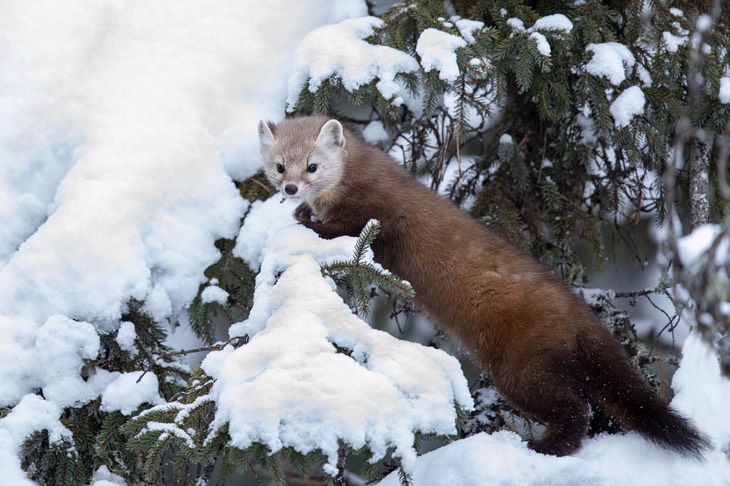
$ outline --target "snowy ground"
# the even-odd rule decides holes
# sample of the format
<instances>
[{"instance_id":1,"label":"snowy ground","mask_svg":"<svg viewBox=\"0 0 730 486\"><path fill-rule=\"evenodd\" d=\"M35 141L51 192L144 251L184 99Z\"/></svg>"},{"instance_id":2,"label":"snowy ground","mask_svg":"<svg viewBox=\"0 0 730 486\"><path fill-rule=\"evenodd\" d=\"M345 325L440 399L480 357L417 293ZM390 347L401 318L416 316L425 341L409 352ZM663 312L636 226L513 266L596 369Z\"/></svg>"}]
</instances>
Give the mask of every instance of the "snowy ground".
<instances>
[{"instance_id":1,"label":"snowy ground","mask_svg":"<svg viewBox=\"0 0 730 486\"><path fill-rule=\"evenodd\" d=\"M0 262L0 407L13 406L12 412L0 420L0 470L7 486L27 484L17 454L21 442L33 431L47 428L55 439L69 434L58 419L62 409L102 396L105 409L128 413L141 403L159 403L155 380L102 372L86 383L78 375L84 359L96 357L100 332L115 331L129 297L146 301L146 311L162 324L179 316L204 280L203 270L219 257L213 243L219 237L235 238L244 205L231 181L252 175L260 165L256 127L259 118L279 120L285 112L290 74L294 89L315 62L317 41L346 27L320 31L302 44L309 66L294 62L294 52L306 34L316 27L367 14L362 0L238 1L221 0L210 5L186 0L138 1L49 0L33 2L4 2L0 7ZM290 277L304 279L342 318L330 323L316 307L307 310L308 326L321 339L308 341L314 348L311 367L302 369L276 338L296 329L303 316L270 298L308 298L290 283L266 288L266 273L257 287L258 315L232 332L258 332L246 347L210 355L205 369L221 379L217 387L221 421L230 421L242 444L252 437L274 447L299 440L303 447L331 448L335 436L321 434L321 415L354 398L340 394L331 382L313 379L323 370L349 365L337 384L359 375L362 382L392 389L392 403L404 406L387 411L379 401L326 417L332 431L353 442L395 447L415 472L416 484L710 484L730 484L730 464L719 450L730 443L730 383L720 378L714 358L694 337L686 341L682 366L676 377L676 407L692 417L718 447L700 464L658 451L633 435L593 438L576 456L558 459L534 454L510 432L469 438L412 461L407 443L414 429L449 432L453 401L468 407L462 375L448 356L375 333L347 314L314 263L348 253L353 241L325 244L284 218L280 205L268 203L257 208L259 220L281 222L237 249L252 263L269 264ZM283 392L271 408L302 419L281 429L236 412L241 391L289 384L294 372L310 386L300 392L323 398L321 407L303 410ZM413 62L390 51L391 72L365 54L355 84L377 71L392 79L392 69L415 69ZM429 66L449 76L453 53L428 54ZM344 72L337 54L341 49L319 63L319 75ZM332 343L353 347L356 360L333 362ZM272 380L247 380L239 374L247 366L265 368ZM408 353L429 359L415 370L401 364ZM375 55L383 50L363 50L361 35L351 34L354 50ZM390 82L378 87L397 99L399 89ZM388 427L399 413L406 415L395 430ZM366 29L377 21L363 20L350 24ZM278 237L292 238L293 244L277 245ZM113 477L100 470L98 485Z\"/></svg>"}]
</instances>

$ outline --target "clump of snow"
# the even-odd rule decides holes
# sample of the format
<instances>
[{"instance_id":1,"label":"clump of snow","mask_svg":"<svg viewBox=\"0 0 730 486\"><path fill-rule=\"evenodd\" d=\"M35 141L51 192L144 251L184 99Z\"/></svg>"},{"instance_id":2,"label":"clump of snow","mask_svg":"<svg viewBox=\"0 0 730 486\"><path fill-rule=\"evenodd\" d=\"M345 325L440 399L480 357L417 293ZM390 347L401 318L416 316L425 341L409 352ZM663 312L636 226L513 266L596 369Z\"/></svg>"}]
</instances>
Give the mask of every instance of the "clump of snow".
<instances>
[{"instance_id":1,"label":"clump of snow","mask_svg":"<svg viewBox=\"0 0 730 486\"><path fill-rule=\"evenodd\" d=\"M468 44L463 38L432 28L428 28L423 31L419 37L416 47L416 51L421 59L421 65L426 73L434 70L438 70L440 79L448 82L452 82L456 80L460 74L455 51L459 48L464 47Z\"/></svg>"},{"instance_id":2,"label":"clump of snow","mask_svg":"<svg viewBox=\"0 0 730 486\"><path fill-rule=\"evenodd\" d=\"M507 25L511 27L515 32L524 32L525 30L524 22L520 19L516 18L510 18L506 20Z\"/></svg>"},{"instance_id":3,"label":"clump of snow","mask_svg":"<svg viewBox=\"0 0 730 486\"><path fill-rule=\"evenodd\" d=\"M379 28L384 24L381 19L374 17L364 17L342 21L337 24L324 26L310 32L301 42L296 52L296 62L289 81L288 105L291 109L295 105L302 87L308 82L308 89L314 93L323 82L332 76L338 77L347 90L353 91L378 78L376 86L384 98L392 99L404 90L402 84L396 80L396 74L404 72L412 72L418 70L418 62L406 53L386 46L373 45L363 40L375 33L375 29Z\"/></svg>"},{"instance_id":4,"label":"clump of snow","mask_svg":"<svg viewBox=\"0 0 730 486\"><path fill-rule=\"evenodd\" d=\"M635 63L635 59L629 48L620 43L614 42L606 42L608 43L590 44L585 49L593 53L592 57L585 67L588 73L595 76L607 78L613 85L617 86L626 79L626 71L632 69Z\"/></svg>"},{"instance_id":5,"label":"clump of snow","mask_svg":"<svg viewBox=\"0 0 730 486\"><path fill-rule=\"evenodd\" d=\"M573 26L572 22L563 14L553 14L538 19L532 27L527 32L542 31L564 32L568 33L572 32Z\"/></svg>"},{"instance_id":6,"label":"clump of snow","mask_svg":"<svg viewBox=\"0 0 730 486\"><path fill-rule=\"evenodd\" d=\"M514 144L514 141L512 136L506 133L500 136L499 143L502 144Z\"/></svg>"},{"instance_id":7,"label":"clump of snow","mask_svg":"<svg viewBox=\"0 0 730 486\"><path fill-rule=\"evenodd\" d=\"M526 29L523 21L517 18L511 18L506 21L509 26L517 33L528 33L530 38L536 42L537 48L541 55L548 57L551 55L551 48L546 36L541 32L558 33L570 33L574 27L572 23L564 14L555 14L539 18L530 28Z\"/></svg>"},{"instance_id":8,"label":"clump of snow","mask_svg":"<svg viewBox=\"0 0 730 486\"><path fill-rule=\"evenodd\" d=\"M95 471L92 477L92 486L126 486L125 480L120 476L111 472L106 465L102 465Z\"/></svg>"},{"instance_id":9,"label":"clump of snow","mask_svg":"<svg viewBox=\"0 0 730 486\"><path fill-rule=\"evenodd\" d=\"M538 50L543 56L550 57L551 53L551 48L549 43L544 35L538 32L532 32L529 37L535 41L537 45Z\"/></svg>"},{"instance_id":10,"label":"clump of snow","mask_svg":"<svg viewBox=\"0 0 730 486\"><path fill-rule=\"evenodd\" d=\"M636 71L637 75L644 87L650 87L653 85L653 81L649 72L642 64L636 64Z\"/></svg>"},{"instance_id":11,"label":"clump of snow","mask_svg":"<svg viewBox=\"0 0 730 486\"><path fill-rule=\"evenodd\" d=\"M726 104L730 104L730 77L720 77L720 84L718 96L720 101Z\"/></svg>"},{"instance_id":12,"label":"clump of snow","mask_svg":"<svg viewBox=\"0 0 730 486\"><path fill-rule=\"evenodd\" d=\"M610 112L613 117L616 128L620 129L628 126L635 116L643 115L646 101L645 96L640 87L636 86L631 86L618 95L609 108Z\"/></svg>"},{"instance_id":13,"label":"clump of snow","mask_svg":"<svg viewBox=\"0 0 730 486\"><path fill-rule=\"evenodd\" d=\"M20 342L7 338L0 341L0 349L4 368L0 370L0 406L14 405L30 389L42 389L45 397L63 407L85 402L95 397L98 392L92 383L83 380L79 374L85 360L96 358L99 351L100 340L95 328L89 323L76 321L60 315L50 317L35 333L15 333L23 336ZM32 322L9 319L0 315L0 332L7 336L12 336L13 326L28 326L32 330ZM29 331L25 328L19 331Z\"/></svg>"},{"instance_id":14,"label":"clump of snow","mask_svg":"<svg viewBox=\"0 0 730 486\"><path fill-rule=\"evenodd\" d=\"M15 486L32 486L38 483L28 480L22 471L19 457L23 441L35 432L47 429L49 436L49 442L55 444L65 439L70 441L72 434L58 419L63 409L54 403L34 394L28 394L22 398L0 422L0 468L3 484Z\"/></svg>"},{"instance_id":15,"label":"clump of snow","mask_svg":"<svg viewBox=\"0 0 730 486\"><path fill-rule=\"evenodd\" d=\"M662 34L662 43L666 50L671 53L676 53L680 47L685 46L689 39L688 35L676 35L665 30Z\"/></svg>"},{"instance_id":16,"label":"clump of snow","mask_svg":"<svg viewBox=\"0 0 730 486\"><path fill-rule=\"evenodd\" d=\"M362 134L365 141L371 144L376 145L382 142L389 140L390 136L386 130L384 124L379 120L373 120L363 129Z\"/></svg>"},{"instance_id":17,"label":"clump of snow","mask_svg":"<svg viewBox=\"0 0 730 486\"><path fill-rule=\"evenodd\" d=\"M248 320L231 328L231 336L247 333L251 338L249 343L237 349L211 353L202 364L205 371L216 379L211 394L218 405L212 431L227 423L232 445L245 449L255 442L263 443L273 452L288 446L304 454L318 448L329 458L324 470L331 474L336 472L339 443L344 442L355 448L369 447L373 460L381 459L391 446L406 468L411 468L415 460L413 444L415 431L440 434L455 434L455 403L465 409L472 409L472 401L458 362L444 352L398 339L374 329L354 315L338 294L332 281L321 276L320 263L351 259L356 238L348 237L322 241L313 231L296 224L289 214L274 232L264 229L261 221L275 221L282 205L276 200L270 199L253 208L244 225L236 250L248 256L263 254L252 309ZM349 350L350 355L338 352L337 348Z\"/></svg>"},{"instance_id":18,"label":"clump of snow","mask_svg":"<svg viewBox=\"0 0 730 486\"><path fill-rule=\"evenodd\" d=\"M201 294L201 298L204 303L214 303L225 304L229 296L228 292L216 285L210 285L205 288Z\"/></svg>"},{"instance_id":19,"label":"clump of snow","mask_svg":"<svg viewBox=\"0 0 730 486\"><path fill-rule=\"evenodd\" d=\"M107 385L102 394L101 406L101 410L106 412L119 411L125 415L129 415L142 405L146 403L154 405L164 403L164 399L159 395L157 377L154 373L139 371L134 372L115 374L116 376L112 382Z\"/></svg>"},{"instance_id":20,"label":"clump of snow","mask_svg":"<svg viewBox=\"0 0 730 486\"><path fill-rule=\"evenodd\" d=\"M138 351L134 344L137 337L134 325L132 322L125 321L120 324L115 340L121 349L136 355Z\"/></svg>"},{"instance_id":21,"label":"clump of snow","mask_svg":"<svg viewBox=\"0 0 730 486\"><path fill-rule=\"evenodd\" d=\"M473 35L476 31L480 30L484 27L484 23L480 21L476 21L468 19L454 18L455 24L461 35L465 39L468 44L473 44L476 40Z\"/></svg>"}]
</instances>

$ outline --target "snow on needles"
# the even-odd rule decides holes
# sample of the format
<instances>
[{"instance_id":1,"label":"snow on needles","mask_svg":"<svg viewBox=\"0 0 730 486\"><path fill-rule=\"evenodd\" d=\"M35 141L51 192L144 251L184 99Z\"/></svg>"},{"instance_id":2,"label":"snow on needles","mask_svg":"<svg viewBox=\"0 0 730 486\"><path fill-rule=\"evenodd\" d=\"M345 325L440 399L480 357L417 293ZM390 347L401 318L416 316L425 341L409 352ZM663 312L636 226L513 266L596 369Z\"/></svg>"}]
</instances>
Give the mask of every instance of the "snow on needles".
<instances>
[{"instance_id":1,"label":"snow on needles","mask_svg":"<svg viewBox=\"0 0 730 486\"><path fill-rule=\"evenodd\" d=\"M590 74L595 76L607 78L613 85L617 86L626 79L626 73L627 69L631 70L635 64L635 59L632 53L625 45L615 42L606 42L608 43L589 44L585 50L592 52L593 56L586 66L586 71Z\"/></svg>"},{"instance_id":2,"label":"snow on needles","mask_svg":"<svg viewBox=\"0 0 730 486\"><path fill-rule=\"evenodd\" d=\"M398 73L416 71L419 67L415 59L403 52L386 46L373 45L363 40L374 34L375 30L383 25L383 21L375 17L364 17L342 21L337 24L324 26L309 33L299 45L296 52L296 63L289 81L288 104L290 108L295 105L302 87L308 82L308 89L314 93L323 81L334 75L340 79L347 90L353 91L377 78L376 86L385 99L395 98L404 88L395 78Z\"/></svg>"},{"instance_id":3,"label":"snow on needles","mask_svg":"<svg viewBox=\"0 0 730 486\"><path fill-rule=\"evenodd\" d=\"M718 96L721 102L725 104L730 104L730 77L725 76L725 77L720 78L720 84Z\"/></svg>"},{"instance_id":4,"label":"snow on needles","mask_svg":"<svg viewBox=\"0 0 730 486\"><path fill-rule=\"evenodd\" d=\"M634 117L643 114L646 102L645 95L639 86L631 86L618 95L614 101L610 105L609 110L614 119L616 128L622 128L626 127L630 124Z\"/></svg>"},{"instance_id":5,"label":"snow on needles","mask_svg":"<svg viewBox=\"0 0 730 486\"><path fill-rule=\"evenodd\" d=\"M231 328L231 336L246 334L252 336L249 343L235 350L229 348L209 354L201 366L216 380L211 393L218 406L212 430L227 424L232 445L244 449L254 442L263 443L273 452L289 446L302 454L321 449L329 459L324 471L336 473L339 443L343 441L355 448L368 447L374 461L382 458L390 447L408 471L415 462L414 437L415 432L443 434L455 434L456 404L465 410L472 409L472 400L458 361L441 351L398 339L384 332L373 329L353 314L337 293L334 282L321 276L320 263L351 259L356 239L348 237L322 241L313 231L295 223L290 214L294 206L274 198L255 206L247 218L235 251L254 265L261 264L250 319ZM336 350L347 349L349 355Z\"/></svg>"},{"instance_id":6,"label":"snow on needles","mask_svg":"<svg viewBox=\"0 0 730 486\"><path fill-rule=\"evenodd\" d=\"M420 63L408 53L386 46L370 44L364 40L374 35L377 29L383 26L383 21L375 17L363 17L343 21L337 24L320 27L309 33L300 44L296 52L296 63L289 81L288 105L290 110L295 104L302 88L306 85L310 92L315 92L325 80L333 76L339 79L347 90L353 91L377 79L376 87L384 98L390 100L395 104L401 104L407 95L403 85L396 78L397 74L417 71L421 66L425 72L437 70L441 79L451 82L459 76L455 50L475 41L474 33L485 25L481 22L455 17L445 24L455 26L460 36L432 28L424 30L417 41L416 51L420 58Z\"/></svg>"}]
</instances>

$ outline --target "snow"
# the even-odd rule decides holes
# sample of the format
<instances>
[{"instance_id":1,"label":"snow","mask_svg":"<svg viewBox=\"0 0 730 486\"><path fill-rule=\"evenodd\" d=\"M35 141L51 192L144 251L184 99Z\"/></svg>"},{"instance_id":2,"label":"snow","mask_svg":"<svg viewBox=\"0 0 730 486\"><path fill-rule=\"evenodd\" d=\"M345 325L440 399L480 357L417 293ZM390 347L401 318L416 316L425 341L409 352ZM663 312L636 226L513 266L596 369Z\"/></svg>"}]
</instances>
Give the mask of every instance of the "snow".
<instances>
[{"instance_id":1,"label":"snow","mask_svg":"<svg viewBox=\"0 0 730 486\"><path fill-rule=\"evenodd\" d=\"M705 224L694 229L690 234L679 239L677 242L678 255L685 267L690 268L695 267L707 253L714 242L722 232L722 226L715 224ZM715 264L723 265L723 258L730 254L730 238L725 237L718 245L715 252L716 258Z\"/></svg>"},{"instance_id":2,"label":"snow","mask_svg":"<svg viewBox=\"0 0 730 486\"><path fill-rule=\"evenodd\" d=\"M689 39L687 35L676 35L665 30L662 34L662 42L666 50L671 53L676 53L679 49L681 47L687 43Z\"/></svg>"},{"instance_id":3,"label":"snow","mask_svg":"<svg viewBox=\"0 0 730 486\"><path fill-rule=\"evenodd\" d=\"M107 412L119 411L124 415L129 415L142 405L146 403L154 405L164 403L163 399L159 393L157 376L151 372L136 371L127 373L114 373L115 377L105 388L101 396L101 410Z\"/></svg>"},{"instance_id":4,"label":"snow","mask_svg":"<svg viewBox=\"0 0 730 486\"><path fill-rule=\"evenodd\" d=\"M697 333L692 333L685 341L682 351L683 358L680 366L673 378L673 387L678 390L671 404L693 418L697 425L713 442L716 449L730 451L730 414L727 410L727 405L730 401L730 381L722 377L719 363L715 354Z\"/></svg>"},{"instance_id":5,"label":"snow","mask_svg":"<svg viewBox=\"0 0 730 486\"><path fill-rule=\"evenodd\" d=\"M726 104L730 104L730 77L725 76L720 78L720 85L718 97L721 102Z\"/></svg>"},{"instance_id":6,"label":"snow","mask_svg":"<svg viewBox=\"0 0 730 486\"><path fill-rule=\"evenodd\" d=\"M225 304L229 296L228 292L224 290L216 285L210 285L202 291L201 296L203 303L214 303Z\"/></svg>"},{"instance_id":7,"label":"snow","mask_svg":"<svg viewBox=\"0 0 730 486\"><path fill-rule=\"evenodd\" d=\"M439 78L448 82L454 82L460 74L455 51L459 48L464 47L468 44L463 38L432 28L428 28L423 31L419 37L416 47L416 51L421 58L420 63L426 73L436 69L439 73Z\"/></svg>"},{"instance_id":8,"label":"snow","mask_svg":"<svg viewBox=\"0 0 730 486\"><path fill-rule=\"evenodd\" d=\"M606 42L608 43L589 44L585 49L593 54L592 58L585 67L588 73L595 76L607 78L613 85L617 86L626 79L626 70L633 68L635 61L634 57L630 50L623 44L615 42Z\"/></svg>"},{"instance_id":9,"label":"snow","mask_svg":"<svg viewBox=\"0 0 730 486\"><path fill-rule=\"evenodd\" d=\"M456 26L459 31L461 36L465 39L468 44L472 44L476 42L473 33L481 29L485 26L483 22L466 19L456 18L454 20Z\"/></svg>"},{"instance_id":10,"label":"snow","mask_svg":"<svg viewBox=\"0 0 730 486\"><path fill-rule=\"evenodd\" d=\"M244 447L256 439L274 450L288 445L304 452L318 448L328 455L327 472L335 471L339 441L370 449L375 460L391 448L416 478L454 478L454 484L570 484L633 484L721 484L729 475L727 458L718 451L730 444L728 381L720 376L714 355L697 339L688 339L675 381L675 406L692 418L718 446L702 463L693 463L651 447L634 434L593 438L574 457L558 458L536 455L512 432L473 436L416 459L413 443L415 432L455 433L455 404L469 410L472 401L458 362L441 351L400 340L372 328L353 314L321 272L319 264L352 257L354 238L324 241L292 220L295 203L272 200L254 203L239 236L239 220L248 208L233 184L260 170L256 129L258 119L278 120L303 86L315 87L334 74L349 88L373 81L386 99L408 99L395 74L419 70L419 62L408 54L364 42L380 25L361 0L240 1L224 0L209 5L187 0L140 1L40 0L31 7L21 2L3 2L0 9L0 227L0 406L9 410L0 420L0 468L3 484L14 486L32 484L21 470L20 447L30 434L46 429L54 444L72 437L60 420L63 410L101 397L102 410L131 414L144 404L165 407L154 373L96 370L82 378L82 367L99 356L100 334L111 334L121 349L136 354L134 324L120 321L130 298L146 301L144 309L161 325L180 324L170 343L191 332L184 311L206 279L203 271L220 257L213 243L220 238L237 238L236 254L261 271L249 320L231 326L231 336L250 335L250 343L207 354L202 367L217 380L210 395L217 405L215 428L228 423L233 446ZM482 23L453 18L461 37L431 28L418 41L420 66L451 82L458 76L455 50L472 42ZM619 85L635 62L624 45L594 43L587 71ZM714 230L703 229L680 243L683 261L696 261ZM539 18L528 34L570 32L568 19L558 15ZM120 477L100 467L91 482L96 486L123 485ZM221 302L228 296L211 281L203 294L205 302ZM368 128L368 140L382 139L384 130L374 121ZM188 439L188 432L154 423L149 426ZM723 77L719 94L721 102L730 102L730 85ZM527 30L519 19L508 20L515 30Z\"/></svg>"},{"instance_id":11,"label":"snow","mask_svg":"<svg viewBox=\"0 0 730 486\"><path fill-rule=\"evenodd\" d=\"M541 32L558 33L570 33L574 27L572 23L564 14L553 14L538 19L530 28L526 29L522 20L515 18L509 18L506 22L515 32L520 33L524 32L529 34L529 38L536 42L537 48L541 55L548 57L551 55L551 48L546 36Z\"/></svg>"},{"instance_id":12,"label":"snow","mask_svg":"<svg viewBox=\"0 0 730 486\"><path fill-rule=\"evenodd\" d=\"M406 89L395 78L398 73L412 72L418 70L418 63L406 53L386 46L378 46L367 43L364 39L373 35L376 29L382 27L384 21L375 17L363 17L343 21L337 24L321 27L309 33L299 45L295 54L296 61L293 72L289 80L288 104L290 109L295 105L302 87L306 85L311 92L315 92L323 82L333 76L339 78L347 90L353 91L378 78L376 86L385 99L393 99Z\"/></svg>"},{"instance_id":13,"label":"snow","mask_svg":"<svg viewBox=\"0 0 730 486\"><path fill-rule=\"evenodd\" d=\"M132 353L132 355L136 355L138 351L134 344L137 336L134 326L132 322L125 321L120 324L115 340L122 350Z\"/></svg>"},{"instance_id":14,"label":"snow","mask_svg":"<svg viewBox=\"0 0 730 486\"><path fill-rule=\"evenodd\" d=\"M505 133L500 136L499 143L502 144L514 144L514 141L512 136L508 134Z\"/></svg>"},{"instance_id":15,"label":"snow","mask_svg":"<svg viewBox=\"0 0 730 486\"><path fill-rule=\"evenodd\" d=\"M517 434L505 430L489 435L482 433L460 440L419 457L412 477L414 484L432 484L432 478L439 478L439 484L456 484L466 486L479 486L485 484L535 486L550 484L566 486L636 484L652 486L700 484L715 486L729 485L730 462L724 452L730 445L730 413L727 406L730 401L730 381L721 377L717 357L702 341L698 335L692 334L687 340L683 348L682 364L676 373L672 385L677 394L671 405L681 412L692 417L697 426L714 441L716 448L701 461L685 458L651 445L634 432L621 435L602 435L584 440L582 448L575 455L560 458L542 455L530 450ZM378 486L395 486L400 485L396 471L380 482Z\"/></svg>"},{"instance_id":16,"label":"snow","mask_svg":"<svg viewBox=\"0 0 730 486\"><path fill-rule=\"evenodd\" d=\"M506 22L514 31L519 32L524 32L525 30L524 22L520 19L516 18L509 18Z\"/></svg>"},{"instance_id":17,"label":"snow","mask_svg":"<svg viewBox=\"0 0 730 486\"><path fill-rule=\"evenodd\" d=\"M544 35L538 32L532 32L529 37L535 41L537 45L538 50L543 56L550 57L551 53L551 48L549 43Z\"/></svg>"},{"instance_id":18,"label":"snow","mask_svg":"<svg viewBox=\"0 0 730 486\"><path fill-rule=\"evenodd\" d=\"M542 31L548 31L570 33L574 27L572 23L564 14L552 14L538 19L532 27L527 32Z\"/></svg>"},{"instance_id":19,"label":"snow","mask_svg":"<svg viewBox=\"0 0 730 486\"><path fill-rule=\"evenodd\" d=\"M362 135L365 141L372 145L376 145L382 142L389 140L390 136L386 130L384 124L378 120L374 120L367 124L363 130Z\"/></svg>"},{"instance_id":20,"label":"snow","mask_svg":"<svg viewBox=\"0 0 730 486\"><path fill-rule=\"evenodd\" d=\"M336 472L339 443L344 442L357 449L367 446L374 460L382 458L391 447L407 469L415 462L414 432L455 434L455 403L465 410L472 408L472 399L458 362L444 352L398 339L374 329L354 315L338 294L332 281L322 277L319 264L351 259L356 239L348 237L322 241L313 231L295 223L290 213L294 205L272 198L255 206L244 224L235 252L254 266L260 265L253 306L248 320L231 327L230 336L247 334L252 337L249 343L235 350L229 348L209 354L202 364L204 371L216 379L211 395L218 405L212 431L227 423L233 446L245 449L254 442L264 443L272 453L289 446L304 454L319 448L328 456L325 472ZM349 350L350 355L339 353L335 346Z\"/></svg>"},{"instance_id":21,"label":"snow","mask_svg":"<svg viewBox=\"0 0 730 486\"><path fill-rule=\"evenodd\" d=\"M362 0L284 2L223 1L210 5L185 0L137 1L46 0L28 4L12 2L0 5L0 173L0 386L1 406L14 406L10 414L0 419L0 428L14 432L0 439L3 480L22 477L15 455L27 433L45 428L56 431L62 408L97 398L115 377L101 369L86 382L80 378L80 365L98 354L98 333L114 332L130 298L147 301L145 309L160 323L176 320L205 280L203 271L220 257L213 243L221 237L235 238L245 206L232 181L253 175L260 167L256 126L260 118L281 118L286 98L286 80L292 64L296 44L313 28L367 12ZM111 388L106 396L110 409L133 407L114 398ZM143 380L147 400L155 403L150 375ZM44 413L24 412L41 399ZM42 389L46 401L32 394ZM290 20L280 21L284 10Z\"/></svg>"},{"instance_id":22,"label":"snow","mask_svg":"<svg viewBox=\"0 0 730 486\"><path fill-rule=\"evenodd\" d=\"M635 117L643 114L646 102L645 95L639 86L631 86L619 94L609 107L610 112L613 117L616 128L620 129L628 126Z\"/></svg>"},{"instance_id":23,"label":"snow","mask_svg":"<svg viewBox=\"0 0 730 486\"><path fill-rule=\"evenodd\" d=\"M21 469L19 454L21 445L26 438L38 431L47 430L49 435L49 441L54 444L71 437L71 433L59 420L62 410L59 406L34 394L28 394L21 399L7 415L0 420L0 470L2 474L3 484L10 486L29 486L38 484L27 479Z\"/></svg>"},{"instance_id":24,"label":"snow","mask_svg":"<svg viewBox=\"0 0 730 486\"><path fill-rule=\"evenodd\" d=\"M92 486L126 486L126 483L122 477L118 475L113 473L109 470L107 466L101 465L94 473L92 479Z\"/></svg>"}]
</instances>

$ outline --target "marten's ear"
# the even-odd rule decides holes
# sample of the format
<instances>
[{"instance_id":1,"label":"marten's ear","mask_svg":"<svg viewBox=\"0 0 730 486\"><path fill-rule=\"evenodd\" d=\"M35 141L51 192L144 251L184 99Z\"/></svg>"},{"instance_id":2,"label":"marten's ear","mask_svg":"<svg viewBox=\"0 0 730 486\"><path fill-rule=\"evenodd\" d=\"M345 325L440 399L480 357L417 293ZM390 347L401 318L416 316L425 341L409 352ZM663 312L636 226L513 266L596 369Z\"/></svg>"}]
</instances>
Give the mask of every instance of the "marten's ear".
<instances>
[{"instance_id":1,"label":"marten's ear","mask_svg":"<svg viewBox=\"0 0 730 486\"><path fill-rule=\"evenodd\" d=\"M343 128L339 121L333 119L326 122L322 128L316 140L316 143L324 145L335 145L344 148L346 143Z\"/></svg>"},{"instance_id":2,"label":"marten's ear","mask_svg":"<svg viewBox=\"0 0 730 486\"><path fill-rule=\"evenodd\" d=\"M275 140L274 135L272 130L273 126L268 123L261 120L258 126L258 132L261 145L264 146L273 144Z\"/></svg>"}]
</instances>

